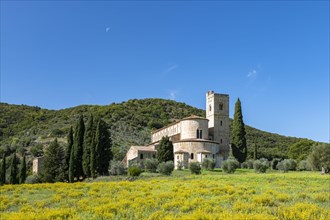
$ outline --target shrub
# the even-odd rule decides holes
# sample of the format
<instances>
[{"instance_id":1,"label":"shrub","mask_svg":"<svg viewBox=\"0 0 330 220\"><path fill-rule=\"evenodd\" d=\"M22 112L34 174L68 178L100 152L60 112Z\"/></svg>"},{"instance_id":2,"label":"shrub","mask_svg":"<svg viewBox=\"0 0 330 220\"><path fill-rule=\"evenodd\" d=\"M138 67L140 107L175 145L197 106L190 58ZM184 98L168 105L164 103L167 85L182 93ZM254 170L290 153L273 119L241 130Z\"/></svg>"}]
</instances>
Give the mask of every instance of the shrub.
<instances>
[{"instance_id":1,"label":"shrub","mask_svg":"<svg viewBox=\"0 0 330 220\"><path fill-rule=\"evenodd\" d=\"M129 161L128 167L140 167L138 168L143 169L144 165L143 167L143 164L137 161Z\"/></svg>"},{"instance_id":2,"label":"shrub","mask_svg":"<svg viewBox=\"0 0 330 220\"><path fill-rule=\"evenodd\" d=\"M293 159L288 159L289 165L289 170L294 171L296 170L297 166L297 164L295 160Z\"/></svg>"},{"instance_id":3,"label":"shrub","mask_svg":"<svg viewBox=\"0 0 330 220\"><path fill-rule=\"evenodd\" d=\"M248 169L253 169L253 165L254 161L253 159L250 159L246 161L241 164L241 168Z\"/></svg>"},{"instance_id":4,"label":"shrub","mask_svg":"<svg viewBox=\"0 0 330 220\"><path fill-rule=\"evenodd\" d=\"M310 164L314 171L315 170L322 170L323 167L325 171L326 172L330 172L330 145L325 143L323 144L318 144L312 147L312 152L309 154L308 159L309 164Z\"/></svg>"},{"instance_id":5,"label":"shrub","mask_svg":"<svg viewBox=\"0 0 330 220\"><path fill-rule=\"evenodd\" d=\"M277 169L280 170L285 171L283 172L288 172L290 170L296 170L296 165L297 167L295 160L291 159L286 159L282 161L277 164Z\"/></svg>"},{"instance_id":6,"label":"shrub","mask_svg":"<svg viewBox=\"0 0 330 220\"><path fill-rule=\"evenodd\" d=\"M264 161L266 160L260 160L262 159L254 161L253 167L254 165L255 172L260 173L265 173L266 171L269 167L269 165L268 160Z\"/></svg>"},{"instance_id":7,"label":"shrub","mask_svg":"<svg viewBox=\"0 0 330 220\"><path fill-rule=\"evenodd\" d=\"M155 159L149 159L149 158L145 160L144 163L144 167L146 172L156 173L158 164L158 161Z\"/></svg>"},{"instance_id":8,"label":"shrub","mask_svg":"<svg viewBox=\"0 0 330 220\"><path fill-rule=\"evenodd\" d=\"M248 165L246 160L245 162L244 162L241 164L241 168L246 169L248 169Z\"/></svg>"},{"instance_id":9,"label":"shrub","mask_svg":"<svg viewBox=\"0 0 330 220\"><path fill-rule=\"evenodd\" d=\"M277 170L277 166L280 161L281 163L281 159L279 158L274 158L271 163L271 166L272 170Z\"/></svg>"},{"instance_id":10,"label":"shrub","mask_svg":"<svg viewBox=\"0 0 330 220\"><path fill-rule=\"evenodd\" d=\"M197 175L201 173L201 164L198 162L192 162L189 164L189 168L192 174L197 174Z\"/></svg>"},{"instance_id":11,"label":"shrub","mask_svg":"<svg viewBox=\"0 0 330 220\"><path fill-rule=\"evenodd\" d=\"M205 158L202 163L202 168L208 170L214 170L216 163L214 159Z\"/></svg>"},{"instance_id":12,"label":"shrub","mask_svg":"<svg viewBox=\"0 0 330 220\"><path fill-rule=\"evenodd\" d=\"M112 175L121 175L125 174L125 169L124 164L120 161L116 161L112 160L110 163L109 169L109 173Z\"/></svg>"},{"instance_id":13,"label":"shrub","mask_svg":"<svg viewBox=\"0 0 330 220\"><path fill-rule=\"evenodd\" d=\"M270 164L267 158L259 158L261 159L257 159L263 163L267 164L268 168L270 165Z\"/></svg>"},{"instance_id":14,"label":"shrub","mask_svg":"<svg viewBox=\"0 0 330 220\"><path fill-rule=\"evenodd\" d=\"M129 177L130 176L139 176L142 172L142 171L139 167L135 166L131 166L128 170Z\"/></svg>"},{"instance_id":15,"label":"shrub","mask_svg":"<svg viewBox=\"0 0 330 220\"><path fill-rule=\"evenodd\" d=\"M289 168L289 165L287 161L286 160L282 160L284 161L279 162L276 167L277 170L280 170L284 172L288 172Z\"/></svg>"},{"instance_id":16,"label":"shrub","mask_svg":"<svg viewBox=\"0 0 330 220\"><path fill-rule=\"evenodd\" d=\"M309 170L307 171L311 170L311 167L307 160L303 160L301 161L300 161L298 165L297 170L301 171L305 171Z\"/></svg>"},{"instance_id":17,"label":"shrub","mask_svg":"<svg viewBox=\"0 0 330 220\"><path fill-rule=\"evenodd\" d=\"M222 168L224 172L229 173L234 173L237 168L238 168L239 164L237 160L236 159L232 159L230 158L226 160L227 161L222 162Z\"/></svg>"},{"instance_id":18,"label":"shrub","mask_svg":"<svg viewBox=\"0 0 330 220\"><path fill-rule=\"evenodd\" d=\"M31 175L27 177L25 181L25 183L30 184L34 184L42 182L40 181L40 177L37 175Z\"/></svg>"},{"instance_id":19,"label":"shrub","mask_svg":"<svg viewBox=\"0 0 330 220\"><path fill-rule=\"evenodd\" d=\"M183 161L177 161L177 170L182 170L184 168L184 164Z\"/></svg>"},{"instance_id":20,"label":"shrub","mask_svg":"<svg viewBox=\"0 0 330 220\"><path fill-rule=\"evenodd\" d=\"M248 169L253 169L253 165L254 161L253 159L250 159L247 161Z\"/></svg>"},{"instance_id":21,"label":"shrub","mask_svg":"<svg viewBox=\"0 0 330 220\"><path fill-rule=\"evenodd\" d=\"M171 161L166 161L168 162L163 162L158 165L158 169L159 173L166 175L171 175L171 174L174 169L174 163Z\"/></svg>"}]
</instances>

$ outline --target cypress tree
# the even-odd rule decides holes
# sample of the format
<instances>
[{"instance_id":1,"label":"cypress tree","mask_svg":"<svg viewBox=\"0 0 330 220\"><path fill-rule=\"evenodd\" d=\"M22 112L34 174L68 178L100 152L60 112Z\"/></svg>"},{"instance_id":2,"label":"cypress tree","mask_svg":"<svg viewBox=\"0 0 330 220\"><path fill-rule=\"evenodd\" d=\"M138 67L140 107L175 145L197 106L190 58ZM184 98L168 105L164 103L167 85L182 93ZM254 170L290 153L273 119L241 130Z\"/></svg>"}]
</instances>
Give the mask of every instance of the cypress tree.
<instances>
[{"instance_id":1,"label":"cypress tree","mask_svg":"<svg viewBox=\"0 0 330 220\"><path fill-rule=\"evenodd\" d=\"M241 103L239 98L235 104L235 109L233 122L232 129L231 143L233 156L241 163L242 163L246 160L247 154L247 147L245 135L246 134L244 125L242 112L241 109Z\"/></svg>"},{"instance_id":2,"label":"cypress tree","mask_svg":"<svg viewBox=\"0 0 330 220\"><path fill-rule=\"evenodd\" d=\"M19 179L19 183L21 184L25 182L26 178L26 158L24 154L23 156L22 163L20 165Z\"/></svg>"},{"instance_id":3,"label":"cypress tree","mask_svg":"<svg viewBox=\"0 0 330 220\"><path fill-rule=\"evenodd\" d=\"M72 183L74 182L74 164L75 166L74 159L74 151L72 147L71 150L71 154L69 163L69 167L68 178L69 182Z\"/></svg>"},{"instance_id":4,"label":"cypress tree","mask_svg":"<svg viewBox=\"0 0 330 220\"><path fill-rule=\"evenodd\" d=\"M111 146L111 140L109 131L108 131L106 123L101 119L99 119L98 122L95 137L95 148L96 156L95 154L96 167L97 173L100 175L107 175L108 173L108 169L110 161L112 157Z\"/></svg>"},{"instance_id":5,"label":"cypress tree","mask_svg":"<svg viewBox=\"0 0 330 220\"><path fill-rule=\"evenodd\" d=\"M6 180L6 157L4 153L3 155L3 160L2 158L1 168L0 173L1 171L0 176L0 184L5 184Z\"/></svg>"},{"instance_id":6,"label":"cypress tree","mask_svg":"<svg viewBox=\"0 0 330 220\"><path fill-rule=\"evenodd\" d=\"M91 166L90 162L91 158L91 148L92 142L94 135L94 127L93 118L92 114L91 114L87 123L84 136L83 155L83 169L86 176L89 177L91 176L91 170L90 166Z\"/></svg>"},{"instance_id":7,"label":"cypress tree","mask_svg":"<svg viewBox=\"0 0 330 220\"><path fill-rule=\"evenodd\" d=\"M257 145L255 141L254 146L254 160L257 160Z\"/></svg>"},{"instance_id":8,"label":"cypress tree","mask_svg":"<svg viewBox=\"0 0 330 220\"><path fill-rule=\"evenodd\" d=\"M63 171L65 161L64 152L63 148L58 144L57 138L52 142L51 142L47 149L46 149L44 158L42 174L42 178L44 182L55 182L62 181L64 180Z\"/></svg>"},{"instance_id":9,"label":"cypress tree","mask_svg":"<svg viewBox=\"0 0 330 220\"><path fill-rule=\"evenodd\" d=\"M70 128L69 132L67 136L67 145L65 153L65 165L64 167L66 179L70 178L69 177L70 158L73 144L73 129L71 125Z\"/></svg>"},{"instance_id":10,"label":"cypress tree","mask_svg":"<svg viewBox=\"0 0 330 220\"><path fill-rule=\"evenodd\" d=\"M101 134L100 130L99 125L101 119L99 117L97 120L96 132L94 138L94 147L93 145L94 151L94 155L92 156L94 161L93 160L93 164L95 171L95 176L97 172L98 175L102 175L99 172L99 161L100 157L99 154L100 154L99 150L101 149L100 144L100 138Z\"/></svg>"},{"instance_id":11,"label":"cypress tree","mask_svg":"<svg viewBox=\"0 0 330 220\"><path fill-rule=\"evenodd\" d=\"M12 184L18 184L19 180L18 182L18 166L17 168L18 162L18 158L16 157L16 153L13 153L10 169L9 183Z\"/></svg>"},{"instance_id":12,"label":"cypress tree","mask_svg":"<svg viewBox=\"0 0 330 220\"><path fill-rule=\"evenodd\" d=\"M157 159L159 163L164 162L170 161L174 161L174 159L173 146L172 141L170 141L168 136L164 137L162 137L162 138L157 149Z\"/></svg>"},{"instance_id":13,"label":"cypress tree","mask_svg":"<svg viewBox=\"0 0 330 220\"><path fill-rule=\"evenodd\" d=\"M74 164L74 177L76 177L78 181L80 177L84 177L84 174L82 164L83 149L84 137L85 127L83 119L83 116L81 115L77 123L75 132L73 148Z\"/></svg>"},{"instance_id":14,"label":"cypress tree","mask_svg":"<svg viewBox=\"0 0 330 220\"><path fill-rule=\"evenodd\" d=\"M94 178L96 177L96 157L95 142L96 135L94 135L93 139L92 139L90 155L91 156L90 161L90 165L91 177Z\"/></svg>"}]
</instances>

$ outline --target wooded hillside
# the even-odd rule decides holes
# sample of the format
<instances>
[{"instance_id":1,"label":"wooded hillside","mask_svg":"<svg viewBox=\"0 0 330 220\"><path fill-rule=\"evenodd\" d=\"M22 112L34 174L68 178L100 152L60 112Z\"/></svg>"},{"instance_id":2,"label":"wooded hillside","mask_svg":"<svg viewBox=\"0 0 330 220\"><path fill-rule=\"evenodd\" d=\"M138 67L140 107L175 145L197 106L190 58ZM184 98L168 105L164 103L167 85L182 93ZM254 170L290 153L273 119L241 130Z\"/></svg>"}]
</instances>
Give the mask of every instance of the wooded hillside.
<instances>
[{"instance_id":1,"label":"wooded hillside","mask_svg":"<svg viewBox=\"0 0 330 220\"><path fill-rule=\"evenodd\" d=\"M102 118L109 124L113 143L113 151L115 159L120 160L124 157L128 148L132 145L142 145L150 143L150 132L154 129L160 128L176 120L192 115L205 116L205 111L177 102L171 100L155 99L148 99L138 100L134 99L126 102L109 104L105 106L91 105L84 105L61 110L49 110L23 105L13 105L4 103L0 103L0 139L1 151L13 151L16 149L20 152L24 151L29 155L31 147L40 144L47 144L57 136L60 143L64 144L70 127L77 121L79 115L83 115L86 121L88 116L91 113ZM247 126L246 125L248 152L248 158L253 157L254 144L258 145L258 157L265 157L269 159L276 157L287 158L287 150L290 145L300 140L299 138L287 137L263 131Z\"/></svg>"}]
</instances>

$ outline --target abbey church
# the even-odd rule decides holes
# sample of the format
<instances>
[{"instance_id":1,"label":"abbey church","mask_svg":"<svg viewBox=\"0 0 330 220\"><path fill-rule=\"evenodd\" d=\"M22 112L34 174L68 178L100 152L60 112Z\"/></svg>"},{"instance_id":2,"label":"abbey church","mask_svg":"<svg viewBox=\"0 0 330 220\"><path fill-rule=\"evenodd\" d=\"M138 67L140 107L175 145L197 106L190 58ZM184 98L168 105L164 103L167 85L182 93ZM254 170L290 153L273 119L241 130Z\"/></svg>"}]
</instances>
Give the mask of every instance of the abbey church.
<instances>
[{"instance_id":1,"label":"abbey church","mask_svg":"<svg viewBox=\"0 0 330 220\"><path fill-rule=\"evenodd\" d=\"M131 146L124 159L125 164L128 165L133 162L141 162L148 158L155 158L160 140L165 136L169 137L173 144L174 160L174 164L177 169L179 164L186 168L190 162L201 162L206 158L210 158L216 160L216 167L220 167L223 160L227 159L229 152L229 137L230 133L229 110L229 95L225 94L218 94L211 91L206 92L206 118L192 115L192 116L185 118L152 132L151 137L151 143L146 146Z\"/></svg>"}]
</instances>

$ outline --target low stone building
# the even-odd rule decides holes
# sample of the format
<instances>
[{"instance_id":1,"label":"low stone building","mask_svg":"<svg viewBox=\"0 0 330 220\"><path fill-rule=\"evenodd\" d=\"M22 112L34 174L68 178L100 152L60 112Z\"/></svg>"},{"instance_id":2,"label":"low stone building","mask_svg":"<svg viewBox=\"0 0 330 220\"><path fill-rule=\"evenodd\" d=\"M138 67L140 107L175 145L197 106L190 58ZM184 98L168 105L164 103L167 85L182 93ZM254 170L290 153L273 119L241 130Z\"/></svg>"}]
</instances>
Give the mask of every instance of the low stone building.
<instances>
[{"instance_id":1,"label":"low stone building","mask_svg":"<svg viewBox=\"0 0 330 220\"><path fill-rule=\"evenodd\" d=\"M206 158L210 158L216 160L216 167L220 167L223 160L227 159L229 152L229 136L230 132L229 123L229 96L225 94L217 94L212 91L206 92L206 117L192 116L182 119L167 126L152 132L151 137L152 143L147 146L132 146L127 153L124 161L127 166L132 162L143 162L144 159L149 158L155 158L157 147L162 137L168 136L173 143L174 153L174 164L177 169L179 164L186 168L190 162L201 162Z\"/></svg>"},{"instance_id":2,"label":"low stone building","mask_svg":"<svg viewBox=\"0 0 330 220\"><path fill-rule=\"evenodd\" d=\"M132 146L127 153L123 161L128 167L130 165L128 164L137 163L135 162L140 163L144 161L146 159L156 158L156 152L155 147L154 145L150 145L148 146Z\"/></svg>"}]
</instances>

